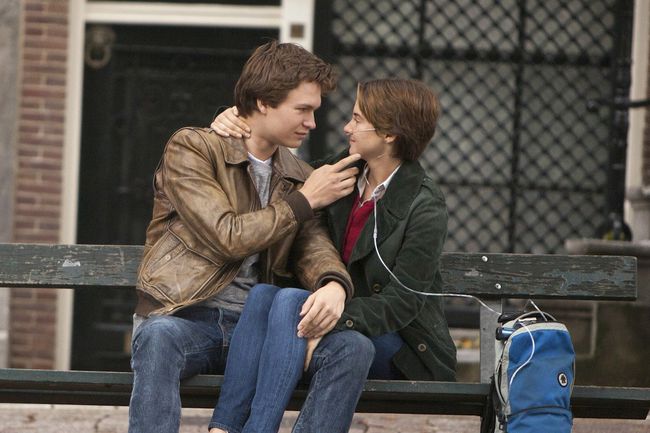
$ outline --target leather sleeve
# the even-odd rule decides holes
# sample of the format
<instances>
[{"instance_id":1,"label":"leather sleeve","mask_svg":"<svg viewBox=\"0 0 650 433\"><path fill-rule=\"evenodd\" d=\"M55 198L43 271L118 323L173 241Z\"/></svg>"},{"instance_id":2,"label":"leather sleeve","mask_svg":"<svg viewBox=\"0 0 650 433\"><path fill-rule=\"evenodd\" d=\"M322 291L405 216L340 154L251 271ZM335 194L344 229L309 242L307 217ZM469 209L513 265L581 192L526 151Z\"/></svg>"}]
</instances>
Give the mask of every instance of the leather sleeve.
<instances>
[{"instance_id":1,"label":"leather sleeve","mask_svg":"<svg viewBox=\"0 0 650 433\"><path fill-rule=\"evenodd\" d=\"M302 224L295 239L292 250L292 257L294 264L294 271L303 286L313 291L317 290L329 281L334 280L338 282L345 288L348 300L353 298L353 284L339 253L334 246L329 235L321 213Z\"/></svg>"}]
</instances>

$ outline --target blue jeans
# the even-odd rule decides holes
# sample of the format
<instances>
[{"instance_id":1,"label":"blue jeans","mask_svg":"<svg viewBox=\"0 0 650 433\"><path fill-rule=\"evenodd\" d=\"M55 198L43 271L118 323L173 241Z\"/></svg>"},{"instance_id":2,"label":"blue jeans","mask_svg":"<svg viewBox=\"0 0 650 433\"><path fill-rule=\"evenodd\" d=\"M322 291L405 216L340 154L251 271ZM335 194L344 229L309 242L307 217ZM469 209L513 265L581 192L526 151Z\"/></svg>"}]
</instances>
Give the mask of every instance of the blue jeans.
<instances>
[{"instance_id":1,"label":"blue jeans","mask_svg":"<svg viewBox=\"0 0 650 433\"><path fill-rule=\"evenodd\" d=\"M297 325L300 319L299 312L310 293L304 290L288 288L282 289L272 285L259 284L254 287L249 294L239 322L234 331L226 368L223 386L209 428L217 427L230 433L251 432L277 432L285 409L294 389L302 374L306 348L306 340L297 336Z\"/></svg>"},{"instance_id":2,"label":"blue jeans","mask_svg":"<svg viewBox=\"0 0 650 433\"><path fill-rule=\"evenodd\" d=\"M131 366L134 373L134 380L129 409L129 433L177 433L180 425L181 405L179 390L179 380L199 374L223 372L230 339L239 315L233 311L202 307L189 307L171 316L158 316L147 319L135 330L133 340Z\"/></svg>"},{"instance_id":3,"label":"blue jeans","mask_svg":"<svg viewBox=\"0 0 650 433\"><path fill-rule=\"evenodd\" d=\"M369 338L356 331L342 331L328 333L321 341L314 353L310 366L304 376L305 382L309 382L308 393L292 433L319 433L325 431L329 433L347 433L351 425L356 406L367 378L376 379L404 379L403 375L393 366L392 357L405 344L397 333L386 334L378 337Z\"/></svg>"},{"instance_id":4,"label":"blue jeans","mask_svg":"<svg viewBox=\"0 0 650 433\"><path fill-rule=\"evenodd\" d=\"M232 433L274 433L278 430L285 408L302 373L307 342L296 335L300 309L310 292L297 289L283 289L268 285L258 285L252 289L233 336L221 394L209 428L217 427ZM314 353L309 367L303 378L309 385L309 391L293 431L297 433L315 433L324 431L325 425L328 433L348 432L354 411L375 355L375 343L355 330L328 333L321 341ZM375 359L377 374L382 374L390 363L390 359L403 342L382 336L377 341L381 348L377 353L390 354L388 360Z\"/></svg>"},{"instance_id":5,"label":"blue jeans","mask_svg":"<svg viewBox=\"0 0 650 433\"><path fill-rule=\"evenodd\" d=\"M393 358L405 343L397 332L393 332L376 337L370 337L375 349L375 356L368 375L368 379L391 380L402 380L406 378L396 367L392 361Z\"/></svg>"}]
</instances>

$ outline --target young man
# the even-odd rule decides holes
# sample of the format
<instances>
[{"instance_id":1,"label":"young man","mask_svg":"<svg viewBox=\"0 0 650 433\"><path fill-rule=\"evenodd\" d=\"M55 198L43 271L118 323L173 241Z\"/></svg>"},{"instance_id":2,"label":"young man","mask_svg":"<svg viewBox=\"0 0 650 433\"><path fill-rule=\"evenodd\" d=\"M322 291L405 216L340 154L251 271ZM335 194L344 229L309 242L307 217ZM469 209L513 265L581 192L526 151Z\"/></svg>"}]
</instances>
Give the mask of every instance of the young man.
<instances>
[{"instance_id":1,"label":"young man","mask_svg":"<svg viewBox=\"0 0 650 433\"><path fill-rule=\"evenodd\" d=\"M358 155L315 171L294 156L287 148L297 148L315 125L314 112L320 105L322 96L334 88L332 67L299 46L272 41L256 49L245 65L235 90L236 105L255 131L246 139L224 139L209 129L185 128L175 133L168 142L154 177L154 205L137 282L138 302L134 319L132 366L134 377L129 416L129 432L178 432L180 422L179 381L196 374L223 372L230 338L250 288L261 281L283 286L295 276L302 287L314 291L306 305L310 306L302 322L307 332L324 334L340 316L346 299L353 297L351 280L323 225L312 213L353 191L357 169L347 167L358 159Z\"/></svg>"}]
</instances>

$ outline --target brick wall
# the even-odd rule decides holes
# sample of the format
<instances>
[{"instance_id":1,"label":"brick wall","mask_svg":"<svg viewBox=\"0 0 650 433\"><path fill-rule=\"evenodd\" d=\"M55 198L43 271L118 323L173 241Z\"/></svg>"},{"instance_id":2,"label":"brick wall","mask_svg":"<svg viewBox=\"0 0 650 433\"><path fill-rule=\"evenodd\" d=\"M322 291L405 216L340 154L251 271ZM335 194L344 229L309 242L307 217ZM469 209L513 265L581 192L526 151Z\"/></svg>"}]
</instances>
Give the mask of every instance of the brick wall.
<instances>
[{"instance_id":1,"label":"brick wall","mask_svg":"<svg viewBox=\"0 0 650 433\"><path fill-rule=\"evenodd\" d=\"M13 235L15 242L44 243L58 243L61 208L63 139L68 25L68 0L22 0L22 67L20 73L20 103L18 117ZM54 368L56 327L56 292L49 290L21 290L12 291L10 305L11 324L10 329L10 366L20 368Z\"/></svg>"}]
</instances>

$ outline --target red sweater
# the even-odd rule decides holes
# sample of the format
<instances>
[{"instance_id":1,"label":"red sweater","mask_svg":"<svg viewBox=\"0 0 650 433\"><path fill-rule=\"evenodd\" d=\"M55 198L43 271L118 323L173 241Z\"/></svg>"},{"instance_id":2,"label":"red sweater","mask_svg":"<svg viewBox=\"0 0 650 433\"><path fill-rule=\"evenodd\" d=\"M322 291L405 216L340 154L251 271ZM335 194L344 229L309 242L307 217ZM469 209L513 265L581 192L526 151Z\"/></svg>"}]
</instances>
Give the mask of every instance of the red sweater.
<instances>
[{"instance_id":1,"label":"red sweater","mask_svg":"<svg viewBox=\"0 0 650 433\"><path fill-rule=\"evenodd\" d=\"M367 200L362 206L358 206L362 197L357 196L354 202L347 224L343 245L343 249L342 258L344 263L348 264L353 249L366 222L373 211L375 203L374 200Z\"/></svg>"}]
</instances>

